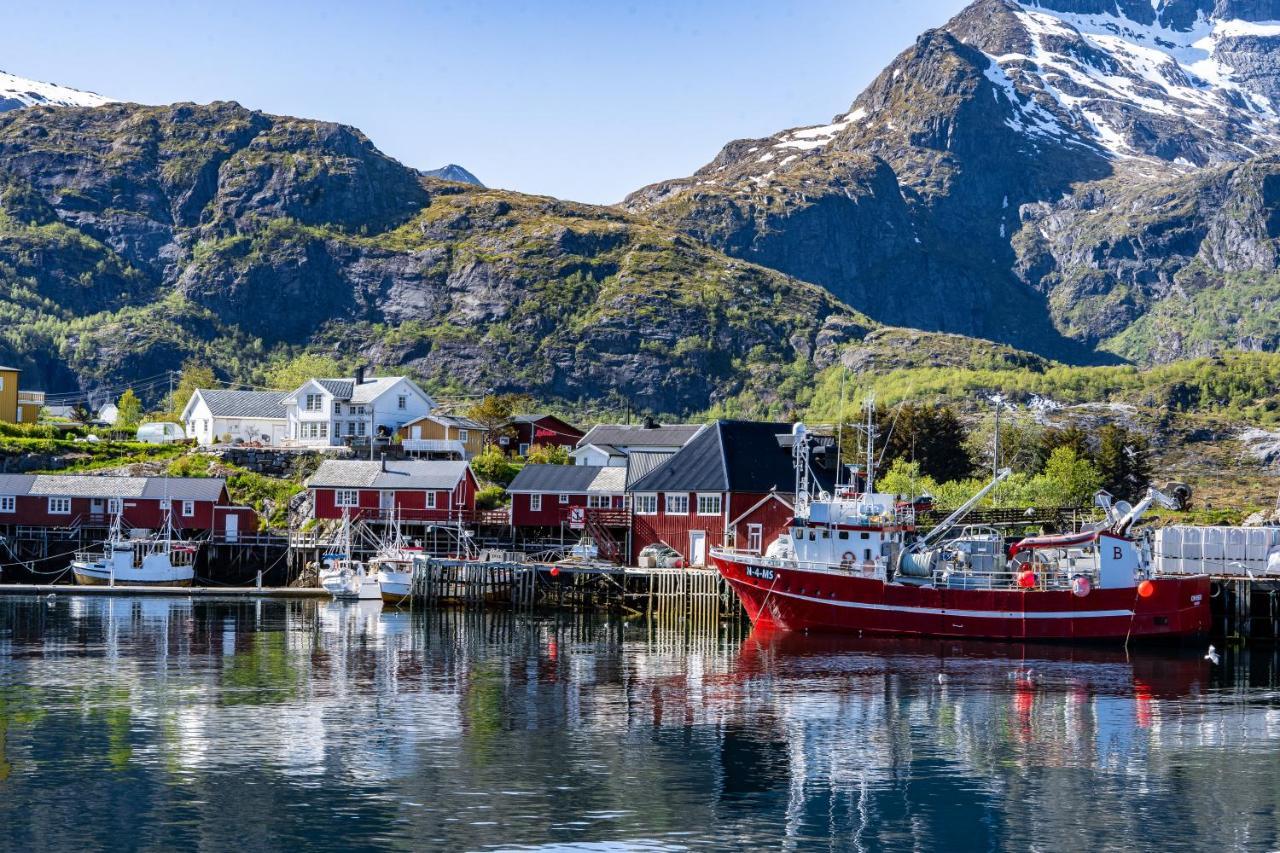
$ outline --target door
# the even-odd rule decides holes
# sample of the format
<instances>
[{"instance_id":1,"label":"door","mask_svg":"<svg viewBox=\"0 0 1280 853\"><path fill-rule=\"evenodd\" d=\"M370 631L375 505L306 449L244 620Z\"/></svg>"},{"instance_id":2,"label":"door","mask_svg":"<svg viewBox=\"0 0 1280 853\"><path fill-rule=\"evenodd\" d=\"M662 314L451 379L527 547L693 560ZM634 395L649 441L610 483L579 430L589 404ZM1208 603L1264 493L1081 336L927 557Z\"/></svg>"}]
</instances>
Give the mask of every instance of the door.
<instances>
[{"instance_id":1,"label":"door","mask_svg":"<svg viewBox=\"0 0 1280 853\"><path fill-rule=\"evenodd\" d=\"M696 566L703 566L706 562L706 535L704 531L690 531L689 538L690 545L689 549L690 559L690 564Z\"/></svg>"},{"instance_id":2,"label":"door","mask_svg":"<svg viewBox=\"0 0 1280 853\"><path fill-rule=\"evenodd\" d=\"M420 425L416 425L411 428L411 438L415 440L420 440L422 437L422 429Z\"/></svg>"},{"instance_id":3,"label":"door","mask_svg":"<svg viewBox=\"0 0 1280 853\"><path fill-rule=\"evenodd\" d=\"M390 515L395 505L395 491L384 490L379 493L379 506L382 514L385 518Z\"/></svg>"},{"instance_id":4,"label":"door","mask_svg":"<svg viewBox=\"0 0 1280 853\"><path fill-rule=\"evenodd\" d=\"M225 513L224 535L225 541L229 543L233 543L238 541L239 516L234 513Z\"/></svg>"},{"instance_id":5,"label":"door","mask_svg":"<svg viewBox=\"0 0 1280 853\"><path fill-rule=\"evenodd\" d=\"M104 515L106 511L105 503L103 499L99 498L95 498L91 500L90 509L91 516L96 517L100 517Z\"/></svg>"}]
</instances>

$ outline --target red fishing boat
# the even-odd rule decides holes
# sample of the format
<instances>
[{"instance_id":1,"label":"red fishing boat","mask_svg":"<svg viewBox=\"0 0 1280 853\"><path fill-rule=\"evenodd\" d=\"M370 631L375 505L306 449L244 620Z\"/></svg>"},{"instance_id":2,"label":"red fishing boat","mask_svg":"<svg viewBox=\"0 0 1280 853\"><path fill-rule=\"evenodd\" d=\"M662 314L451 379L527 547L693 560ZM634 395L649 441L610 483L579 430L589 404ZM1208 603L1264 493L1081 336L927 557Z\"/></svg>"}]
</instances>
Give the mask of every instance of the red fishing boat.
<instances>
[{"instance_id":1,"label":"red fishing boat","mask_svg":"<svg viewBox=\"0 0 1280 853\"><path fill-rule=\"evenodd\" d=\"M1154 638L1177 639L1206 634L1210 626L1209 581L1206 576L1152 577L1143 547L1128 533L1152 502L1169 500L1153 489L1134 507L1101 501L1107 519L1073 534L1024 538L1007 549L1001 533L986 527L957 527L965 515L1010 472L1003 470L968 502L924 536L916 536L914 510L891 495L875 493L870 441L863 489L811 493L807 431L797 423L792 441L797 473L795 516L788 533L778 538L763 555L728 549L712 549L709 560L732 586L753 623L788 630L1030 641L1041 640L1123 641Z\"/></svg>"}]
</instances>

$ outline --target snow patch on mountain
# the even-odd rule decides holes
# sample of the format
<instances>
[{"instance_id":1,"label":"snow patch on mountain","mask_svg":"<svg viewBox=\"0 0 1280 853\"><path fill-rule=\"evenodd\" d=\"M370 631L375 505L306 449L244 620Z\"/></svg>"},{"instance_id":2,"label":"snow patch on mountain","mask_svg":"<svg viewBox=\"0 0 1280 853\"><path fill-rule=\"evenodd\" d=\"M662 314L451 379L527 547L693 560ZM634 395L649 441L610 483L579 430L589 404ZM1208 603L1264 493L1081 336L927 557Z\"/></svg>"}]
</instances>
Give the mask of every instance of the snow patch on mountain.
<instances>
[{"instance_id":1,"label":"snow patch on mountain","mask_svg":"<svg viewBox=\"0 0 1280 853\"><path fill-rule=\"evenodd\" d=\"M788 132L772 147L805 150L811 150L824 147L840 133L851 126L860 122L866 117L867 111L860 107L841 117L831 124L800 129Z\"/></svg>"},{"instance_id":2,"label":"snow patch on mountain","mask_svg":"<svg viewBox=\"0 0 1280 853\"><path fill-rule=\"evenodd\" d=\"M987 76L1004 91L1020 83L1024 93L1040 100L1034 109L1010 95L1011 102L1018 102L1022 116L1005 123L1034 135L1053 132L1049 128L1066 124L1094 141L1109 156L1119 159L1150 155L1136 148L1130 133L1136 116L1206 126L1231 123L1268 142L1280 142L1280 116L1267 93L1252 91L1241 83L1220 49L1224 40L1239 37L1280 37L1280 23L1209 19L1202 14L1186 32L1103 13L1069 13L1025 3L1015 15L1030 41L1030 53L1015 52L990 57L1001 71L989 70ZM1215 140L1201 156L1208 161L1237 159L1257 153L1256 148L1226 137Z\"/></svg>"},{"instance_id":3,"label":"snow patch on mountain","mask_svg":"<svg viewBox=\"0 0 1280 853\"><path fill-rule=\"evenodd\" d=\"M0 112L30 106L42 105L69 106L101 106L114 100L98 94L59 85L32 80L0 71Z\"/></svg>"}]
</instances>

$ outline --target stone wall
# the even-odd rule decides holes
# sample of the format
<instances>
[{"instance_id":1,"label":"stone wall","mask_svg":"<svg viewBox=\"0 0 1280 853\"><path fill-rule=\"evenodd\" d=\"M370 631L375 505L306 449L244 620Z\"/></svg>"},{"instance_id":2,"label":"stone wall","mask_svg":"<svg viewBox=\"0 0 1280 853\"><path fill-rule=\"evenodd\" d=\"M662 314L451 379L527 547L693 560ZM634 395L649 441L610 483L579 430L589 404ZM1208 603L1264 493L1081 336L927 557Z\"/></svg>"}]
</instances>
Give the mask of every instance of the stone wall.
<instances>
[{"instance_id":1,"label":"stone wall","mask_svg":"<svg viewBox=\"0 0 1280 853\"><path fill-rule=\"evenodd\" d=\"M267 476L284 479L309 476L325 458L351 458L350 448L340 447L320 449L300 449L233 447L219 447L199 450L198 452L207 454L222 462Z\"/></svg>"}]
</instances>

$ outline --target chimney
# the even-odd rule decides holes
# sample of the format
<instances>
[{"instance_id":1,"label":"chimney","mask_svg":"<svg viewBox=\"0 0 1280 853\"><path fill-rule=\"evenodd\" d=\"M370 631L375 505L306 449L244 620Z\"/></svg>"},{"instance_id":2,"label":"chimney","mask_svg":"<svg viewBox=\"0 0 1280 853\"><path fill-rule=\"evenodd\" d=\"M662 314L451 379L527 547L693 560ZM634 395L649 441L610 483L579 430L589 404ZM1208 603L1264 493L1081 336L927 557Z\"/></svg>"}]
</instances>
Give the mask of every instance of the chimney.
<instances>
[{"instance_id":1,"label":"chimney","mask_svg":"<svg viewBox=\"0 0 1280 853\"><path fill-rule=\"evenodd\" d=\"M641 428L648 430L655 429L661 426L652 416L646 415Z\"/></svg>"},{"instance_id":2,"label":"chimney","mask_svg":"<svg viewBox=\"0 0 1280 853\"><path fill-rule=\"evenodd\" d=\"M381 469L384 474L387 470L386 465L386 452L382 452L380 457L381 465Z\"/></svg>"},{"instance_id":3,"label":"chimney","mask_svg":"<svg viewBox=\"0 0 1280 853\"><path fill-rule=\"evenodd\" d=\"M355 384L357 385L364 384L365 378L365 366L360 366L356 368L355 375Z\"/></svg>"}]
</instances>

